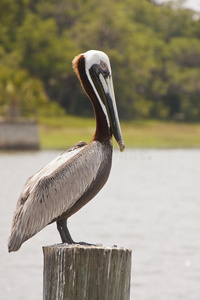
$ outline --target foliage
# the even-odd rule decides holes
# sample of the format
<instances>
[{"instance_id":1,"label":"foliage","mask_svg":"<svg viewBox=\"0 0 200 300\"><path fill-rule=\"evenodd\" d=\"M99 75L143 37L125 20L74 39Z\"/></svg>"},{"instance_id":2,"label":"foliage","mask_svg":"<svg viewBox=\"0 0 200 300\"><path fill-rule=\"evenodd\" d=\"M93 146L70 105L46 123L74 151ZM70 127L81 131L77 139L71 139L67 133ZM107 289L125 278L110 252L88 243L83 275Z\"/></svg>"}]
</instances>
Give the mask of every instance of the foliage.
<instances>
[{"instance_id":1,"label":"foliage","mask_svg":"<svg viewBox=\"0 0 200 300\"><path fill-rule=\"evenodd\" d=\"M178 119L190 121L200 121L200 103L199 99L200 89L200 37L199 28L200 22L193 11L181 8L178 4L175 8L171 4L157 5L152 1L140 0L104 0L100 2L96 0L55 0L1 0L0 6L0 109L5 111L9 103L15 98L22 110L32 110L36 106L42 114L47 114L50 103L49 114L63 114L56 103L61 104L68 113L88 116L92 115L92 108L71 68L71 62L74 56L89 49L98 49L107 53L110 58L113 71L113 77L120 117L128 119L154 118L165 119Z\"/></svg>"},{"instance_id":2,"label":"foliage","mask_svg":"<svg viewBox=\"0 0 200 300\"><path fill-rule=\"evenodd\" d=\"M200 146L200 123L188 124L183 122L179 123L170 121L150 120L136 120L138 121L121 122L122 131L126 147L147 148L195 148ZM50 118L44 117L40 118L40 139L42 148L47 149L65 149L81 140L89 142L94 134L95 126L94 118L81 118L67 115L59 118L52 117ZM113 138L114 148L119 149L115 140ZM84 129L83 126L83 121L84 123Z\"/></svg>"}]
</instances>

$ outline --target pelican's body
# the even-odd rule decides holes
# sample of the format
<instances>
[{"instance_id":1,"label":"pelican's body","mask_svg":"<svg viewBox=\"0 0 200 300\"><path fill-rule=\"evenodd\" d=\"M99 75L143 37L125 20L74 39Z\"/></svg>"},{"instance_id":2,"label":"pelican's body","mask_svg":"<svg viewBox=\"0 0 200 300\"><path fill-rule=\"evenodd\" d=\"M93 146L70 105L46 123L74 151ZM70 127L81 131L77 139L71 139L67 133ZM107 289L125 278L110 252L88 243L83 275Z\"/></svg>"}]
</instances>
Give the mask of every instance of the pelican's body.
<instances>
[{"instance_id":1,"label":"pelican's body","mask_svg":"<svg viewBox=\"0 0 200 300\"><path fill-rule=\"evenodd\" d=\"M33 176L29 178L22 191L18 201L14 215L11 234L8 244L9 251L17 251L24 242L50 223L57 221L57 227L61 236L62 242L70 243L74 243L69 233L67 226L67 219L96 195L106 182L109 175L112 161L112 135L113 133L122 151L124 146L121 134L115 102L111 74L111 70L108 57L102 52L92 50L76 57L73 63L74 70L78 76L85 91L91 99L94 107L96 118L96 131L92 141L88 144L81 141L56 158Z\"/></svg>"}]
</instances>

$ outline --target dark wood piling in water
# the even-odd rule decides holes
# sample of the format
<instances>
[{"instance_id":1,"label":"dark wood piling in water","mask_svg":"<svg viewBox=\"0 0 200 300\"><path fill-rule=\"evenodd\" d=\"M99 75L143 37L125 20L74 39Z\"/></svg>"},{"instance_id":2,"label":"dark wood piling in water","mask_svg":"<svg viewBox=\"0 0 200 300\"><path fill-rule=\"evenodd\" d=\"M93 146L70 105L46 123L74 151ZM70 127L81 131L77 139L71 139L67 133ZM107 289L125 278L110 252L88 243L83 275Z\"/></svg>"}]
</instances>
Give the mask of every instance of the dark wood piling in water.
<instances>
[{"instance_id":1,"label":"dark wood piling in water","mask_svg":"<svg viewBox=\"0 0 200 300\"><path fill-rule=\"evenodd\" d=\"M90 246L59 244L57 245L43 247L44 259L44 275L43 300L125 300L130 300L130 285L131 263L131 250L116 247Z\"/></svg>"}]
</instances>

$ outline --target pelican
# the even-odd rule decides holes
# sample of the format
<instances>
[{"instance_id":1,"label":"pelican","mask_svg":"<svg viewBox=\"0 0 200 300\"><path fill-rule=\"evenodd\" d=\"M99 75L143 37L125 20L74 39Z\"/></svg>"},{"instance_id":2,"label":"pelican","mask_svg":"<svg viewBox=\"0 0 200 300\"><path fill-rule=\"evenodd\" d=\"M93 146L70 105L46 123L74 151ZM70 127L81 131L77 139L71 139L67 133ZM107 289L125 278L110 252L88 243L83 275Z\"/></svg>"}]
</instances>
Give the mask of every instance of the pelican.
<instances>
[{"instance_id":1,"label":"pelican","mask_svg":"<svg viewBox=\"0 0 200 300\"><path fill-rule=\"evenodd\" d=\"M24 242L33 236L49 224L55 222L63 243L73 244L74 242L69 232L67 225L68 218L75 213L97 194L107 181L110 172L112 160L112 134L117 142L121 152L125 148L120 127L113 86L111 68L109 58L104 52L94 50L90 50L75 57L72 63L74 71L78 77L83 88L93 104L96 120L96 130L92 139L87 145L85 142L79 142L57 157L34 175L28 179L21 193L17 203L13 218L11 233L8 242L8 248L9 252L18 250ZM81 244L87 244L83 242L78 242Z\"/></svg>"}]
</instances>

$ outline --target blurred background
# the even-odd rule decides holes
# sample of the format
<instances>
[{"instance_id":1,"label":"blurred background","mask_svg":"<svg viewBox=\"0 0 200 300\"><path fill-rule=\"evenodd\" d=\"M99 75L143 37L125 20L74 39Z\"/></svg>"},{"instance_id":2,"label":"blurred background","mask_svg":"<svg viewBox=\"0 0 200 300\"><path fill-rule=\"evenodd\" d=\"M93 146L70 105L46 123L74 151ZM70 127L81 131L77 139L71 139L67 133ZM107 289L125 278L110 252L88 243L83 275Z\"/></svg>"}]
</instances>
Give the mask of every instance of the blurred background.
<instances>
[{"instance_id":1,"label":"blurred background","mask_svg":"<svg viewBox=\"0 0 200 300\"><path fill-rule=\"evenodd\" d=\"M200 1L171 1L125 0L121 1L63 0L0 0L0 201L1 205L0 232L1 236L0 249L0 298L6 300L17 299L42 299L42 245L59 242L59 237L53 224L25 244L18 253L8 255L6 241L9 235L13 213L18 196L27 178L51 160L64 149L82 140L89 142L95 130L95 123L92 106L74 73L71 62L75 56L90 49L102 50L109 56L112 68L114 86L123 135L127 149L123 155L114 150L113 168L108 183L96 198L73 217L71 222L72 234L75 240L97 241L109 246L115 244L132 248L133 254L131 300L161 299L174 300L181 299L200 300L200 261L199 246L200 214L199 209L200 193L199 189L200 125ZM17 149L29 149L29 152L13 151Z\"/></svg>"},{"instance_id":2,"label":"blurred background","mask_svg":"<svg viewBox=\"0 0 200 300\"><path fill-rule=\"evenodd\" d=\"M75 139L90 139L94 126L92 105L83 91L72 69L71 62L76 55L91 49L100 49L107 53L110 58L112 67L114 84L120 118L124 127L124 135L128 146L145 147L172 147L181 146L185 147L198 146L200 142L198 138L200 127L193 122L200 122L200 104L199 100L200 90L200 22L199 18L200 14L199 1L136 1L132 0L120 1L111 1L103 0L101 4L96 1L60 1L22 0L18 1L2 0L0 6L0 118L31 118L38 121L42 148L63 148L69 146ZM81 131L83 121L80 117L87 118L84 135ZM191 123L187 128L182 125L187 122ZM72 119L68 116L80 116ZM163 131L160 135L160 125Z\"/></svg>"}]
</instances>

